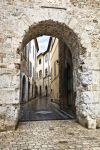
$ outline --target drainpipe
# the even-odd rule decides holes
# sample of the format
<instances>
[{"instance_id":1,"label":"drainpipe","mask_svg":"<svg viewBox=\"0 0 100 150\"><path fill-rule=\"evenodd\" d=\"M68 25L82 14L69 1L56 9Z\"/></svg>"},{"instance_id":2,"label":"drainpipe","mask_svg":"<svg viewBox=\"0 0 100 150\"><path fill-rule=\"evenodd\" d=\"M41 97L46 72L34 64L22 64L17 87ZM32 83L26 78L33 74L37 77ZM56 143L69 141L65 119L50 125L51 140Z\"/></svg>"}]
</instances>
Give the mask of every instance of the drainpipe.
<instances>
[{"instance_id":1,"label":"drainpipe","mask_svg":"<svg viewBox=\"0 0 100 150\"><path fill-rule=\"evenodd\" d=\"M44 90L44 54L43 56L43 92Z\"/></svg>"},{"instance_id":2,"label":"drainpipe","mask_svg":"<svg viewBox=\"0 0 100 150\"><path fill-rule=\"evenodd\" d=\"M50 87L49 86L49 79L50 71L49 64L50 58L49 57L50 51L49 49L48 56L48 73L47 71L48 75L47 73L48 77L48 92L49 92L50 88L49 90ZM50 93L48 93L46 93L48 94Z\"/></svg>"},{"instance_id":3,"label":"drainpipe","mask_svg":"<svg viewBox=\"0 0 100 150\"><path fill-rule=\"evenodd\" d=\"M29 88L29 70L30 70L29 66L30 68L29 63L29 48L28 50L28 102L29 100L29 94L30 96L29 91L30 93Z\"/></svg>"}]
</instances>

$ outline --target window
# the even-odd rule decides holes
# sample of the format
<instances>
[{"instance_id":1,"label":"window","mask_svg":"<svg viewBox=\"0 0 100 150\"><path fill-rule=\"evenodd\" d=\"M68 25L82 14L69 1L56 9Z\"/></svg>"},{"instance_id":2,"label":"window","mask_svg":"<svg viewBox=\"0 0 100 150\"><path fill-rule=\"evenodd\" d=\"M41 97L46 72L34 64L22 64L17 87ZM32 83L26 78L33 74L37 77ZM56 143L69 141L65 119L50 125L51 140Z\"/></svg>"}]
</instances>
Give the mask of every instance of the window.
<instances>
[{"instance_id":1,"label":"window","mask_svg":"<svg viewBox=\"0 0 100 150\"><path fill-rule=\"evenodd\" d=\"M54 63L54 76L56 76L56 60Z\"/></svg>"},{"instance_id":2,"label":"window","mask_svg":"<svg viewBox=\"0 0 100 150\"><path fill-rule=\"evenodd\" d=\"M31 41L27 44L28 48L28 50L31 54Z\"/></svg>"},{"instance_id":3,"label":"window","mask_svg":"<svg viewBox=\"0 0 100 150\"><path fill-rule=\"evenodd\" d=\"M32 64L33 63L29 62L29 76L32 76Z\"/></svg>"},{"instance_id":4,"label":"window","mask_svg":"<svg viewBox=\"0 0 100 150\"><path fill-rule=\"evenodd\" d=\"M23 54L21 52L21 62L23 59Z\"/></svg>"},{"instance_id":5,"label":"window","mask_svg":"<svg viewBox=\"0 0 100 150\"><path fill-rule=\"evenodd\" d=\"M52 72L52 67L51 70L51 81L53 79Z\"/></svg>"},{"instance_id":6,"label":"window","mask_svg":"<svg viewBox=\"0 0 100 150\"><path fill-rule=\"evenodd\" d=\"M33 80L34 78L34 66L33 68Z\"/></svg>"},{"instance_id":7,"label":"window","mask_svg":"<svg viewBox=\"0 0 100 150\"><path fill-rule=\"evenodd\" d=\"M42 70L40 70L39 73L39 78L43 77L42 76Z\"/></svg>"},{"instance_id":8,"label":"window","mask_svg":"<svg viewBox=\"0 0 100 150\"><path fill-rule=\"evenodd\" d=\"M37 73L37 80L38 78L38 71Z\"/></svg>"},{"instance_id":9,"label":"window","mask_svg":"<svg viewBox=\"0 0 100 150\"><path fill-rule=\"evenodd\" d=\"M45 58L45 62L49 61L48 60L48 55L46 55Z\"/></svg>"},{"instance_id":10,"label":"window","mask_svg":"<svg viewBox=\"0 0 100 150\"><path fill-rule=\"evenodd\" d=\"M25 45L25 56L24 54L26 60L27 56L27 47Z\"/></svg>"},{"instance_id":11,"label":"window","mask_svg":"<svg viewBox=\"0 0 100 150\"><path fill-rule=\"evenodd\" d=\"M46 67L45 72L45 78L48 74L48 71Z\"/></svg>"},{"instance_id":12,"label":"window","mask_svg":"<svg viewBox=\"0 0 100 150\"><path fill-rule=\"evenodd\" d=\"M34 58L34 47L33 49L33 60Z\"/></svg>"},{"instance_id":13,"label":"window","mask_svg":"<svg viewBox=\"0 0 100 150\"><path fill-rule=\"evenodd\" d=\"M23 52L23 55L26 60L26 53L27 49L25 45Z\"/></svg>"},{"instance_id":14,"label":"window","mask_svg":"<svg viewBox=\"0 0 100 150\"><path fill-rule=\"evenodd\" d=\"M39 64L41 64L41 59L39 59Z\"/></svg>"},{"instance_id":15,"label":"window","mask_svg":"<svg viewBox=\"0 0 100 150\"><path fill-rule=\"evenodd\" d=\"M28 59L28 51L27 44L24 48L23 52L23 56L27 61Z\"/></svg>"}]
</instances>

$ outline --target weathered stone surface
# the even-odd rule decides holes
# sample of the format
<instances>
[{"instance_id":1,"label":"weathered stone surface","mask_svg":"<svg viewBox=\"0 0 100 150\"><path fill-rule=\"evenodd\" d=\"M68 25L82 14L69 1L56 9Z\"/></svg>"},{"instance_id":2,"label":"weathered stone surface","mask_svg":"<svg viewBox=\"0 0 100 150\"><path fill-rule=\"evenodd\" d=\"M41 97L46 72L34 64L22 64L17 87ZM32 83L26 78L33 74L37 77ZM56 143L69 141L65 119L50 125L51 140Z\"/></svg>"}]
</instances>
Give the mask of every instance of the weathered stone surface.
<instances>
[{"instance_id":1,"label":"weathered stone surface","mask_svg":"<svg viewBox=\"0 0 100 150\"><path fill-rule=\"evenodd\" d=\"M63 40L67 45L72 53L73 73L73 81L74 91L76 94L76 99L75 97L76 105L77 117L80 123L86 125L90 128L95 128L96 124L96 117L98 121L100 117L100 71L100 39L99 35L100 29L100 13L99 9L100 3L99 1L89 0L85 1L73 0L51 0L42 1L30 0L32 1L26 0L9 0L1 1L0 2L0 105L4 104L6 109L8 104L10 109L10 115L13 115L12 119L12 125L10 126L15 126L17 121L17 115L19 108L13 109L12 105L16 103L20 103L20 77L19 79L20 72L20 68L16 68L16 64L20 64L20 55L17 54L17 49L23 50L23 48L31 39L44 34L54 36L58 38ZM5 122L3 118L0 124L0 128L7 128L10 123L6 113L4 113L1 116L5 114ZM92 108L96 106L97 110ZM99 120L98 125L99 127ZM9 88L9 90L6 89Z\"/></svg>"},{"instance_id":2,"label":"weathered stone surface","mask_svg":"<svg viewBox=\"0 0 100 150\"><path fill-rule=\"evenodd\" d=\"M5 104L7 105L3 104L4 105L0 106L0 131L15 129L15 124L17 123L19 114L19 110L20 106L18 105L13 105Z\"/></svg>"},{"instance_id":3,"label":"weathered stone surface","mask_svg":"<svg viewBox=\"0 0 100 150\"><path fill-rule=\"evenodd\" d=\"M90 72L88 71L84 73L80 76L80 79L83 85L85 86L91 84L92 84L92 79L93 79L91 70Z\"/></svg>"},{"instance_id":4,"label":"weathered stone surface","mask_svg":"<svg viewBox=\"0 0 100 150\"><path fill-rule=\"evenodd\" d=\"M88 7L99 8L100 6L100 1L98 0L94 0L96 1L92 0L85 0L87 1L83 0L70 0L74 6L83 7Z\"/></svg>"}]
</instances>

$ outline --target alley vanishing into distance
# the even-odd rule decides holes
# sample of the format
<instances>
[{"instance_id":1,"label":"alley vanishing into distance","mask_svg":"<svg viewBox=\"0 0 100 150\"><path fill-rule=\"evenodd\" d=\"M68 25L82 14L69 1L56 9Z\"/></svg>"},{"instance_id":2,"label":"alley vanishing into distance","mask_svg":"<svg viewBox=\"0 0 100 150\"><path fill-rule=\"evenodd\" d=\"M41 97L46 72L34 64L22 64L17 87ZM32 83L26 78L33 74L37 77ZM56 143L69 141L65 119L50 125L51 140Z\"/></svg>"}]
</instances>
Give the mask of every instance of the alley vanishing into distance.
<instances>
[{"instance_id":1,"label":"alley vanishing into distance","mask_svg":"<svg viewBox=\"0 0 100 150\"><path fill-rule=\"evenodd\" d=\"M26 121L32 121L55 120L74 119L75 117L75 94L73 91L73 77L72 68L73 70L72 58L71 53L69 49L63 41L55 37L44 35L33 39L26 45L21 53L21 59L20 80L20 92L21 96L20 107L20 115L19 122Z\"/></svg>"}]
</instances>

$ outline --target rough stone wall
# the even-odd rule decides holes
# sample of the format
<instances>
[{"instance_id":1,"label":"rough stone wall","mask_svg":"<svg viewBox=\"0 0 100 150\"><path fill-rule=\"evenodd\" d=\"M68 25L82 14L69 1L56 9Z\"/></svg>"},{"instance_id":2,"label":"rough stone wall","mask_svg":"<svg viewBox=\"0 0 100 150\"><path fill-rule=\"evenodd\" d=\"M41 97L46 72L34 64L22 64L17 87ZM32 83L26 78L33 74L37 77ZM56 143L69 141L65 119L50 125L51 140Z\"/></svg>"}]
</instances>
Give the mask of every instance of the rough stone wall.
<instances>
[{"instance_id":1,"label":"rough stone wall","mask_svg":"<svg viewBox=\"0 0 100 150\"><path fill-rule=\"evenodd\" d=\"M45 34L57 37L62 39L67 44L70 49L72 53L73 60L73 64L76 64L73 69L74 69L74 76L76 77L74 83L74 88L76 92L76 101L77 117L80 123L87 126L89 128L96 128L96 120L97 122L97 126L100 126L100 64L100 49L99 51L100 43L100 12L97 6L93 8L86 5L89 3L84 0L84 7L80 8L80 4L79 0L75 6L69 1L63 0L62 1L58 0L54 1L48 0L44 1L36 0L1 0L0 3L0 130L5 130L10 128L14 128L17 122L20 108L20 68L17 67L20 62L19 49L23 48L32 38ZM94 1L90 3L94 5Z\"/></svg>"},{"instance_id":2,"label":"rough stone wall","mask_svg":"<svg viewBox=\"0 0 100 150\"><path fill-rule=\"evenodd\" d=\"M80 8L85 7L96 8L100 8L100 1L98 0L70 0L73 5L78 7L82 7Z\"/></svg>"}]
</instances>

